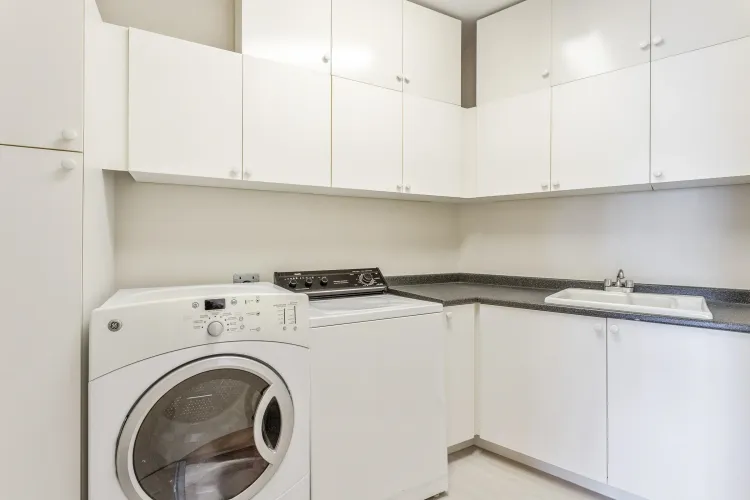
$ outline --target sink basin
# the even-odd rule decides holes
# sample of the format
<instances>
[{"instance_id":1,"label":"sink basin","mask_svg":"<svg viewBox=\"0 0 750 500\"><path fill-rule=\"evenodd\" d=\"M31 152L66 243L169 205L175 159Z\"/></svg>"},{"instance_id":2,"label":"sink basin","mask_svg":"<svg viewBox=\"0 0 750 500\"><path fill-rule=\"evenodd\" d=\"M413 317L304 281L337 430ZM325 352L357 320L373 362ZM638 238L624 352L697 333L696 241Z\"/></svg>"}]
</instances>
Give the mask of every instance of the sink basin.
<instances>
[{"instance_id":1,"label":"sink basin","mask_svg":"<svg viewBox=\"0 0 750 500\"><path fill-rule=\"evenodd\" d=\"M570 288L546 297L544 303L585 308L669 316L696 319L712 320L713 316L707 305L704 297L696 296L670 295L619 292Z\"/></svg>"}]
</instances>

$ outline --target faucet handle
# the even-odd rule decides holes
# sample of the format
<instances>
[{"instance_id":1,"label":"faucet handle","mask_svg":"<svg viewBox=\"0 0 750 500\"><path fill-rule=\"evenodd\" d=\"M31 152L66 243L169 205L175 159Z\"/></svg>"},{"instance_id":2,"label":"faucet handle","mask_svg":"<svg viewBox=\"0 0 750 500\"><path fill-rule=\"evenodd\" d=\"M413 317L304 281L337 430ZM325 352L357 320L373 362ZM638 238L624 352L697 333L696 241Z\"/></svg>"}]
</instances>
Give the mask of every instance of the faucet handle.
<instances>
[{"instance_id":1,"label":"faucet handle","mask_svg":"<svg viewBox=\"0 0 750 500\"><path fill-rule=\"evenodd\" d=\"M612 280L608 278L604 280L604 287L607 288L612 286Z\"/></svg>"},{"instance_id":2,"label":"faucet handle","mask_svg":"<svg viewBox=\"0 0 750 500\"><path fill-rule=\"evenodd\" d=\"M626 280L625 284L626 288L633 289L634 287L634 280Z\"/></svg>"}]
</instances>

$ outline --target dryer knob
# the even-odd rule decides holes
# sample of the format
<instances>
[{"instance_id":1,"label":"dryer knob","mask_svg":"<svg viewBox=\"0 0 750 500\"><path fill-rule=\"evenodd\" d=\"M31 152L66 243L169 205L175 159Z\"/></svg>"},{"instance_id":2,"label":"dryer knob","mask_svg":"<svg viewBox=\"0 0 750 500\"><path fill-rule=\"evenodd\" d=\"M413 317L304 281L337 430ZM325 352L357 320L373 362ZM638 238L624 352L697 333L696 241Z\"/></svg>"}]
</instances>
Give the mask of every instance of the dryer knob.
<instances>
[{"instance_id":1,"label":"dryer knob","mask_svg":"<svg viewBox=\"0 0 750 500\"><path fill-rule=\"evenodd\" d=\"M224 326L221 322L217 321L213 321L208 325L207 330L209 334L214 337L218 337L222 334L224 330Z\"/></svg>"}]
</instances>

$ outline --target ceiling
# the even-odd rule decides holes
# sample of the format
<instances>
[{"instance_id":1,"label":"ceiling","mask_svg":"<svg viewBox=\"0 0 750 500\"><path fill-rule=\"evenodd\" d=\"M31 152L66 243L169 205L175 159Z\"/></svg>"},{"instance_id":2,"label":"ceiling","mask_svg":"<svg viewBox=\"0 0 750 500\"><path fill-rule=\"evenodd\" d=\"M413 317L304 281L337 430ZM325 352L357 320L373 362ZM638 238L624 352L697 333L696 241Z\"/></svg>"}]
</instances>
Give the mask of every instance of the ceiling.
<instances>
[{"instance_id":1,"label":"ceiling","mask_svg":"<svg viewBox=\"0 0 750 500\"><path fill-rule=\"evenodd\" d=\"M467 21L473 21L518 3L523 0L410 0L416 3L451 16L457 18Z\"/></svg>"}]
</instances>

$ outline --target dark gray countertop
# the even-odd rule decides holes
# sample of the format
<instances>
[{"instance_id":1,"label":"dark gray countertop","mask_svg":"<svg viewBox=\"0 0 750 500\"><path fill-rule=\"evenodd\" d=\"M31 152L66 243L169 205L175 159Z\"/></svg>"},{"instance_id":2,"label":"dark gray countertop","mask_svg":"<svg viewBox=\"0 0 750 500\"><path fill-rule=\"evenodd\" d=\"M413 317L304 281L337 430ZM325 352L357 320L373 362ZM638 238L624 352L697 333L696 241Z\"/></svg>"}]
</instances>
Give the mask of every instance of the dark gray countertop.
<instances>
[{"instance_id":1,"label":"dark gray countertop","mask_svg":"<svg viewBox=\"0 0 750 500\"><path fill-rule=\"evenodd\" d=\"M538 288L455 281L453 282L432 282L424 284L397 284L389 287L389 293L397 295L441 303L445 306L450 306L476 303L597 317L629 320L750 333L750 303L727 302L707 299L713 294L706 293L708 306L714 316L714 320L698 320L661 316L579 308L546 304L544 298L569 286L554 288ZM445 275L449 280L457 275ZM393 279L397 283L409 280ZM436 278L427 281L440 281Z\"/></svg>"}]
</instances>

